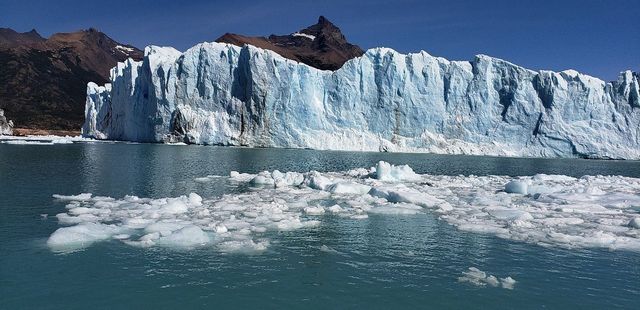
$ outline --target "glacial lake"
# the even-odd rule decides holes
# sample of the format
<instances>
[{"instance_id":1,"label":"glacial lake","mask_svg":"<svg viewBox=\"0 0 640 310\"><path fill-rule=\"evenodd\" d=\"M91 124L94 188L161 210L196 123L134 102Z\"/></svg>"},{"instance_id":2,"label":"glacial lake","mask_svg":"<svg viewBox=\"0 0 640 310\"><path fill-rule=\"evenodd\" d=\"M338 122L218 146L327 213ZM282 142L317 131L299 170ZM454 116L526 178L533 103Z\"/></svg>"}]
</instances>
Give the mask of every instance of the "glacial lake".
<instances>
[{"instance_id":1,"label":"glacial lake","mask_svg":"<svg viewBox=\"0 0 640 310\"><path fill-rule=\"evenodd\" d=\"M255 251L225 251L215 244L185 248L166 246L135 246L125 240L128 236L107 238L68 252L53 251L46 241L62 226L55 215L70 212L65 206L75 199L77 215L86 203L82 198L54 199L53 195L74 195L89 193L114 199L96 199L90 207L119 200L123 207L114 211L133 210L140 213L156 204L132 207L126 195L152 200L196 193L206 201L251 192L258 198L280 200L279 196L267 196L274 191L226 181L231 171L254 174L264 170L333 172L372 167L380 161L409 166L418 174L457 176L476 175L532 176L541 173L580 177L584 175L617 175L640 178L640 163L636 161L605 161L570 159L527 159L419 154L364 153L303 150L261 149L121 143L77 143L58 145L0 145L0 309L119 309L149 308L154 309L222 308L389 309L405 308L490 309L636 309L640 303L640 251L583 246L567 247L501 237L495 234L459 229L429 209L401 214L369 212L367 217L343 217L328 212L311 216L301 211L295 215L314 225L294 229L246 231L250 238L267 241ZM514 287L506 288L489 282L473 283L463 279L471 266L499 278L510 277L516 281ZM182 214L172 219L193 220L189 214ZM287 195L305 200L298 191ZM249 221L256 217L245 212Z\"/></svg>"}]
</instances>

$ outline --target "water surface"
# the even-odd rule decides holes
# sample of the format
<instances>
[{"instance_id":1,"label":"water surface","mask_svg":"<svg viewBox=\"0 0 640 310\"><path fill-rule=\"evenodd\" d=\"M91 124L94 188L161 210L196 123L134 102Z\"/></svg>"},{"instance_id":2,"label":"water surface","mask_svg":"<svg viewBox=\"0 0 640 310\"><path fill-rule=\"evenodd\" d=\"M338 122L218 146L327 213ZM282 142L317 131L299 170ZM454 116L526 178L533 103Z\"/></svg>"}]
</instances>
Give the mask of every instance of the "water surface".
<instances>
[{"instance_id":1,"label":"water surface","mask_svg":"<svg viewBox=\"0 0 640 310\"><path fill-rule=\"evenodd\" d=\"M120 198L126 195L156 198L177 196L195 192L206 198L237 190L222 182L197 183L194 178L210 175L227 175L231 170L254 173L264 170L297 171L336 171L373 166L379 160L409 165L418 173L457 175L532 175L537 173L562 174L573 176L608 174L640 177L640 163L633 161L604 161L569 159L525 159L417 154L365 153L299 150L224 148L220 147L96 143L46 146L0 144L0 302L5 309L24 308L179 308L228 307L275 308L291 307L302 308L572 308L635 308L640 300L640 253L597 249L559 249L506 240L487 235L459 231L429 213L409 216L370 215L367 220L348 220L327 216L318 228L270 233L271 244L266 252L251 255L219 252L212 249L179 250L162 248L141 249L127 246L117 241L98 243L82 251L66 254L53 253L44 242L59 226L53 215L65 211L64 204L51 199L53 194L76 194L84 192ZM511 276L518 281L514 290L490 287L480 287L456 281L463 271L473 266L500 277ZM336 251L321 251L324 245Z\"/></svg>"}]
</instances>

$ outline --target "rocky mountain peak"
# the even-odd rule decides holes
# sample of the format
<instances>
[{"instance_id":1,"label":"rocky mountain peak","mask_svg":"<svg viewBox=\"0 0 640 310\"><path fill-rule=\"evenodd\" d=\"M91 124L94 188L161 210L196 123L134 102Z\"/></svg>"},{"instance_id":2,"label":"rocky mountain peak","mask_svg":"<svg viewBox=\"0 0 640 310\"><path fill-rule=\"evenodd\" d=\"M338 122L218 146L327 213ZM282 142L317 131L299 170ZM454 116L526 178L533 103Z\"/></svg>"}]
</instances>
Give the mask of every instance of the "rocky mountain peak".
<instances>
[{"instance_id":1,"label":"rocky mountain peak","mask_svg":"<svg viewBox=\"0 0 640 310\"><path fill-rule=\"evenodd\" d=\"M78 129L83 121L86 86L89 81L98 81L107 82L111 67L128 58L139 60L143 59L143 52L133 46L119 43L95 28L65 33L55 33L45 40L36 30L20 33L8 28L0 28L0 107L15 123L16 127L29 128L64 129Z\"/></svg>"},{"instance_id":2,"label":"rocky mountain peak","mask_svg":"<svg viewBox=\"0 0 640 310\"><path fill-rule=\"evenodd\" d=\"M363 55L364 51L359 47L348 42L346 38L338 27L331 22L324 16L320 16L317 23L298 31L285 35L277 35L273 34L268 37L250 37L231 33L227 33L216 40L216 42L228 43L240 46L247 44L274 51L284 57L324 70L337 70L348 60Z\"/></svg>"},{"instance_id":3,"label":"rocky mountain peak","mask_svg":"<svg viewBox=\"0 0 640 310\"><path fill-rule=\"evenodd\" d=\"M13 47L24 46L26 45L31 46L36 45L45 41L45 39L34 29L28 32L20 33L12 29L8 28L0 28L0 47Z\"/></svg>"}]
</instances>

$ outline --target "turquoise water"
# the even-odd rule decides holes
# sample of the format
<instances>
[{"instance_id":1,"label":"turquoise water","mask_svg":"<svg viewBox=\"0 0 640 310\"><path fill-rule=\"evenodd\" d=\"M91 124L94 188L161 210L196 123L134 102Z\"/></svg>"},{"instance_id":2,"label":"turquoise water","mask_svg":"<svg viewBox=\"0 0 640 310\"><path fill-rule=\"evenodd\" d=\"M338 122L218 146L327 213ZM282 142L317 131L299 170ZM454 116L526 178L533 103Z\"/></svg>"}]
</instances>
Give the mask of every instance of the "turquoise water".
<instances>
[{"instance_id":1,"label":"turquoise water","mask_svg":"<svg viewBox=\"0 0 640 310\"><path fill-rule=\"evenodd\" d=\"M177 196L195 192L206 198L243 190L221 182L197 183L194 178L213 174L226 175L232 170L254 173L262 170L301 171L335 171L372 166L379 160L410 165L418 173L457 175L532 175L538 173L581 175L612 174L640 177L640 162L522 159L411 154L365 153L130 144L101 144L44 145L0 145L0 309L119 308L371 308L466 308L636 309L640 301L640 253L594 249L572 249L550 248L457 230L430 213L396 216L371 214L367 220L348 220L327 216L319 227L285 232L268 232L272 245L260 254L223 253L207 248L188 250L130 247L116 241L97 243L81 251L65 254L54 253L44 243L59 226L54 215L65 211L64 204L53 199L52 194L72 195L85 192L119 198L128 195L156 198ZM457 280L468 267L475 267L501 277L511 276L518 281L513 290L461 283ZM336 251L321 251L324 245Z\"/></svg>"}]
</instances>

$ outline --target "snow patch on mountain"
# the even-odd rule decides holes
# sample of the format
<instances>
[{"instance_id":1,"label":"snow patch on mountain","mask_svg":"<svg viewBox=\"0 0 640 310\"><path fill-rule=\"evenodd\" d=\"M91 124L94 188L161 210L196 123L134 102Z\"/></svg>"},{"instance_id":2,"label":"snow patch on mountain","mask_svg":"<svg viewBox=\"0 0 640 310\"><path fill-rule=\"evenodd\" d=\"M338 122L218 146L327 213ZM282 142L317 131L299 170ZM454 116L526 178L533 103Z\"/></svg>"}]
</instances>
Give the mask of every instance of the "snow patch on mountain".
<instances>
[{"instance_id":1,"label":"snow patch on mountain","mask_svg":"<svg viewBox=\"0 0 640 310\"><path fill-rule=\"evenodd\" d=\"M303 33L296 32L291 34L292 36L303 37L313 40L315 40L316 37L315 36Z\"/></svg>"}]
</instances>

